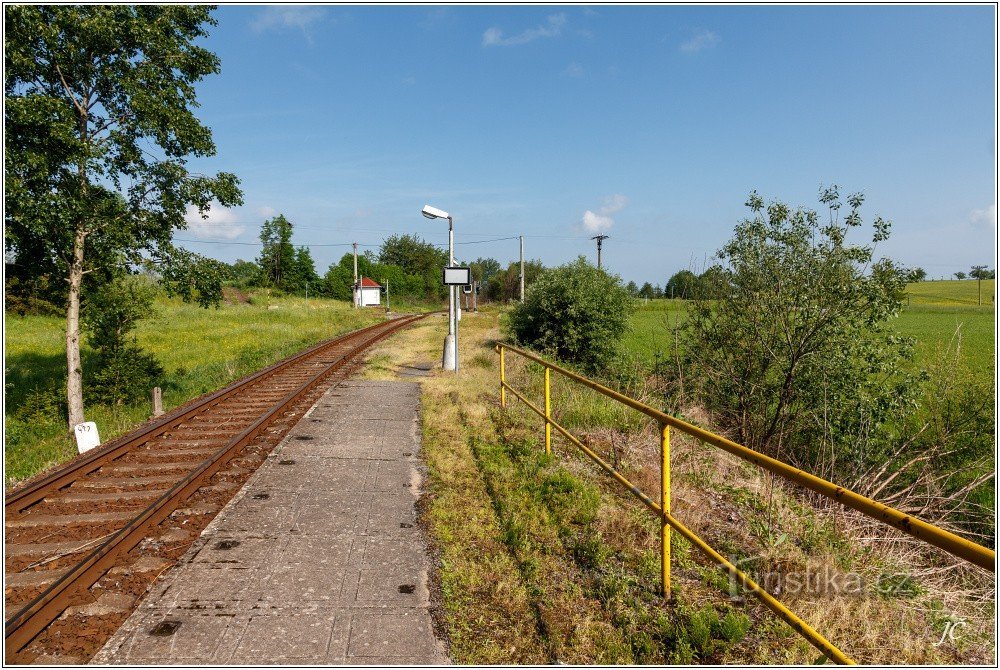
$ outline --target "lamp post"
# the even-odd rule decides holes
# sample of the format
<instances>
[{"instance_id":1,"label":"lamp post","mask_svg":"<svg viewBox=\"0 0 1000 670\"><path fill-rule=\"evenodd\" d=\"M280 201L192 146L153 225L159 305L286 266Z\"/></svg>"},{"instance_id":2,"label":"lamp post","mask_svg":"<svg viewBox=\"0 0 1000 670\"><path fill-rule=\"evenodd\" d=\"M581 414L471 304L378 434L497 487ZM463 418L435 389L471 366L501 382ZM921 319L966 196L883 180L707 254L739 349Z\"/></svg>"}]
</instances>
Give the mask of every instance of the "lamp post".
<instances>
[{"instance_id":1,"label":"lamp post","mask_svg":"<svg viewBox=\"0 0 1000 670\"><path fill-rule=\"evenodd\" d=\"M457 298L455 286L449 286L449 331L445 340L442 364L443 369L457 372L459 368L458 353L458 343L456 309ZM421 214L428 219L447 219L449 226L449 265L455 265L454 248L453 219L451 215L444 211L425 204Z\"/></svg>"}]
</instances>

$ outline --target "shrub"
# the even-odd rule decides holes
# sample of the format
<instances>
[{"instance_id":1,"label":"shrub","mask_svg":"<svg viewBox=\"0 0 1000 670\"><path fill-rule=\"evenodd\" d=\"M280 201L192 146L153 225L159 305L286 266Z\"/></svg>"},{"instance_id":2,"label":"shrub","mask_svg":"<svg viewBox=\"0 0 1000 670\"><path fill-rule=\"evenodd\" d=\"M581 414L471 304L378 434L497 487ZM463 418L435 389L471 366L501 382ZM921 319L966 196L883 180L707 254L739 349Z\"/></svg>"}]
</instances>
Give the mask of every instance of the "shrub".
<instances>
[{"instance_id":1,"label":"shrub","mask_svg":"<svg viewBox=\"0 0 1000 670\"><path fill-rule=\"evenodd\" d=\"M874 245L888 238L889 223L875 218L872 245L863 246L846 243L849 230L861 226L862 195L848 197L849 214L840 220L841 204L836 186L823 191L819 197L830 213L826 222L813 210L793 209L778 201L766 206L755 192L748 199L751 217L737 225L733 237L718 254L729 290L719 299L695 301L681 332L687 389L696 388L700 399L712 410L717 421L734 430L743 443L810 467L849 476L863 473L870 464L889 459L898 436L898 419L912 408L919 383L911 372L912 341L895 335L890 319L899 313L907 273L887 259L874 260Z\"/></svg>"},{"instance_id":2,"label":"shrub","mask_svg":"<svg viewBox=\"0 0 1000 670\"><path fill-rule=\"evenodd\" d=\"M518 304L510 314L507 324L508 334L517 342L552 355L561 360L581 365L589 371L598 371L609 363L617 352L618 342L627 329L632 305L632 300L619 277L610 275L590 264L581 256L574 262L549 270L538 279L527 294L524 303Z\"/></svg>"},{"instance_id":3,"label":"shrub","mask_svg":"<svg viewBox=\"0 0 1000 670\"><path fill-rule=\"evenodd\" d=\"M117 279L88 297L84 313L84 318L90 330L89 338L92 345L97 351L97 371L93 376L88 393L95 401L116 404L124 403L145 395L163 374L163 369L152 355L142 350L131 333L140 320L153 314L152 302L157 290L147 277L129 275Z\"/></svg>"}]
</instances>

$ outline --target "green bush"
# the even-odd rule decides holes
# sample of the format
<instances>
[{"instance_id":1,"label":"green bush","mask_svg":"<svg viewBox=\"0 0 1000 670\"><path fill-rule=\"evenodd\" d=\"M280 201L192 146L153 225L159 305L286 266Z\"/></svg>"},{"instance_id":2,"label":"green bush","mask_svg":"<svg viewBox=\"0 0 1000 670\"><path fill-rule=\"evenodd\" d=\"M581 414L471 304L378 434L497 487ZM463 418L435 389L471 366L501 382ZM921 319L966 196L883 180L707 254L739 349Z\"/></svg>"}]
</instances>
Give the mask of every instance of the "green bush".
<instances>
[{"instance_id":1,"label":"green bush","mask_svg":"<svg viewBox=\"0 0 1000 670\"><path fill-rule=\"evenodd\" d=\"M848 213L841 219L842 204L835 186L821 192L820 201L829 209L826 218L809 209L793 209L778 201L768 205L754 192L747 203L752 215L737 225L733 237L719 253L726 292L715 299L695 301L680 331L685 387L712 411L715 421L747 445L813 470L820 469L848 482L889 459L898 439L898 419L912 408L919 382L911 370L912 340L897 336L891 320L899 313L907 273L887 259L875 259L875 245L889 238L889 222L875 218L871 245L848 244L848 233L861 226L862 195L847 197Z\"/></svg>"},{"instance_id":2,"label":"green bush","mask_svg":"<svg viewBox=\"0 0 1000 670\"><path fill-rule=\"evenodd\" d=\"M140 320L154 314L152 305L157 289L148 278L140 276L126 276L117 279L88 297L84 312L84 318L90 330L89 339L97 352L96 371L87 390L89 398L102 403L121 404L144 396L165 372L154 356L142 350L131 333Z\"/></svg>"},{"instance_id":3,"label":"green bush","mask_svg":"<svg viewBox=\"0 0 1000 670\"><path fill-rule=\"evenodd\" d=\"M619 278L596 268L581 257L574 262L549 270L537 280L525 297L525 302L518 305L511 311L507 324L508 335L517 342L554 356L561 360L578 364L592 372L598 371L611 362L616 354L619 341L627 330L633 302Z\"/></svg>"}]
</instances>

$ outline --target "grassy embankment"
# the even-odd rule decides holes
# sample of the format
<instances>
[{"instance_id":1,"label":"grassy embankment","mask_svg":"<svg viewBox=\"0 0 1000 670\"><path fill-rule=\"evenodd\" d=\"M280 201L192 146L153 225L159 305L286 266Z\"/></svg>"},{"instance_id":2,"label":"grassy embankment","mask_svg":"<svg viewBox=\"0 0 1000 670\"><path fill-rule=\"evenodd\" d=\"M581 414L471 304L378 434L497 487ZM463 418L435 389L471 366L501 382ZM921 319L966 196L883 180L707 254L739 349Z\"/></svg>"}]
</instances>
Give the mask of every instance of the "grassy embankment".
<instances>
[{"instance_id":1,"label":"grassy embankment","mask_svg":"<svg viewBox=\"0 0 1000 670\"><path fill-rule=\"evenodd\" d=\"M462 320L462 374L422 377L423 455L430 471L423 517L439 556L437 575L453 662L464 663L809 663L819 654L750 596L731 597L726 577L685 541L674 536L672 605L659 598L658 523L631 497L568 444L557 438L552 458L542 453L540 420L514 399L507 413L497 410L497 357L491 345L499 335L496 312L486 311ZM860 662L877 663L984 662L990 658L993 641L989 617L913 569L895 553L882 551L879 542L860 541L847 518L818 512L777 486L757 468L675 434L672 451L674 513L715 547L763 579L778 580L810 575L814 586L782 596L789 606ZM655 431L637 415L554 376L553 393L556 418L576 432L654 498L659 497ZM393 379L402 365L439 361L445 320L433 318L373 351L368 376ZM510 380L540 403L541 371L510 358ZM960 613L970 621L956 645L935 646L951 613Z\"/></svg>"},{"instance_id":2,"label":"grassy embankment","mask_svg":"<svg viewBox=\"0 0 1000 670\"><path fill-rule=\"evenodd\" d=\"M155 355L166 371L161 385L167 410L290 355L314 343L383 319L384 312L371 309L353 310L349 303L321 299L277 298L258 293L249 303L223 304L220 309L205 309L173 299L157 299L155 317L141 322L136 334L141 346ZM65 425L65 320L59 317L19 316L7 315L5 337L6 390L5 395L5 486L25 478L75 455L75 447ZM151 411L149 400L126 406L87 406L87 419L97 423L102 440L108 441L149 418ZM92 371L93 352L85 343L83 350L85 380Z\"/></svg>"}]
</instances>

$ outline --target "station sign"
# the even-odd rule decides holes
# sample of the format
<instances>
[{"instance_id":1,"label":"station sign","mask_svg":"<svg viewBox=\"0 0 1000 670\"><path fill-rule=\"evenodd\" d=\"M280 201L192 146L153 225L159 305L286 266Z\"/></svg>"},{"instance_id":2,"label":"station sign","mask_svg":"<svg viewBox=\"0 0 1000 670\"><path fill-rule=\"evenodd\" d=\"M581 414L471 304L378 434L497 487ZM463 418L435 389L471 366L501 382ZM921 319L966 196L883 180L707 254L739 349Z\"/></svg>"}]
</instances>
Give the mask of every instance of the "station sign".
<instances>
[{"instance_id":1,"label":"station sign","mask_svg":"<svg viewBox=\"0 0 1000 670\"><path fill-rule=\"evenodd\" d=\"M468 267L454 266L447 266L443 268L443 285L450 285L463 286L471 283L471 269Z\"/></svg>"}]
</instances>

